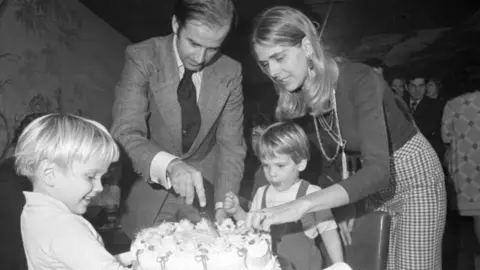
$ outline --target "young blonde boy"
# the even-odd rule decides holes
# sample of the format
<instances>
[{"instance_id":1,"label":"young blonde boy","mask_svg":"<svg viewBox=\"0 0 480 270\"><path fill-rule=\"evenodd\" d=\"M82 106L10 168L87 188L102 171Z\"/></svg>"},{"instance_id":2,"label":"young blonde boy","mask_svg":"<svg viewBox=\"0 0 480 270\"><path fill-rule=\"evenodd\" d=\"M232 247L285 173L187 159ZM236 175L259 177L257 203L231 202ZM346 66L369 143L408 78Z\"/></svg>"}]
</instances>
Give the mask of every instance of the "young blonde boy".
<instances>
[{"instance_id":1,"label":"young blonde boy","mask_svg":"<svg viewBox=\"0 0 480 270\"><path fill-rule=\"evenodd\" d=\"M26 127L19 139L15 152L15 163L17 172L29 178L33 185L33 192L25 192L26 203L21 216L21 231L29 269L127 269L126 265L130 263L128 258L121 256L114 256L107 252L101 238L89 222L82 217L93 198L102 191L101 176L106 173L111 163L119 159L119 151L116 144L106 129L97 122L73 115L50 114L39 118Z\"/></svg>"},{"instance_id":2,"label":"young blonde boy","mask_svg":"<svg viewBox=\"0 0 480 270\"><path fill-rule=\"evenodd\" d=\"M262 164L264 172L269 184L259 188L254 196L250 210L253 211L275 206L294 200L299 197L320 190L320 187L311 184L299 178L299 173L305 169L310 156L308 139L302 128L292 122L279 122L268 127L261 133L256 146L256 153ZM319 249L315 246L314 238L320 234L329 255L333 263L342 262L343 258L342 246L337 229L337 225L330 210L325 210L306 217L298 222L271 226L272 245L277 254L291 264L293 268L299 270L322 269L322 259ZM238 197L232 193L227 193L224 203L224 210L237 220L245 220L246 213L239 205Z\"/></svg>"}]
</instances>

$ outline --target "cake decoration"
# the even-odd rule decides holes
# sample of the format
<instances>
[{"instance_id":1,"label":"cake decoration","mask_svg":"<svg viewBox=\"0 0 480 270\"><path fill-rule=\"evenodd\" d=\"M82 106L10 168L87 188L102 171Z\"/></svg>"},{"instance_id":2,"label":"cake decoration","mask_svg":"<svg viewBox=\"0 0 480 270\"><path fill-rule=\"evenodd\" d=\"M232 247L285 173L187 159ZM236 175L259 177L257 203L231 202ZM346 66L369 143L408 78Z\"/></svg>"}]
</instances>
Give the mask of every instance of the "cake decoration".
<instances>
[{"instance_id":1,"label":"cake decoration","mask_svg":"<svg viewBox=\"0 0 480 270\"><path fill-rule=\"evenodd\" d=\"M179 222L165 222L157 226L145 229L139 232L131 247L131 253L137 255L138 264L144 269L155 270L222 270L228 269L249 270L280 270L279 264L271 249L271 242L269 233L243 231L239 232L239 224L235 224L231 219L227 219L221 224L216 224L220 237L212 235L207 224L201 221L195 225L186 219Z\"/></svg>"}]
</instances>

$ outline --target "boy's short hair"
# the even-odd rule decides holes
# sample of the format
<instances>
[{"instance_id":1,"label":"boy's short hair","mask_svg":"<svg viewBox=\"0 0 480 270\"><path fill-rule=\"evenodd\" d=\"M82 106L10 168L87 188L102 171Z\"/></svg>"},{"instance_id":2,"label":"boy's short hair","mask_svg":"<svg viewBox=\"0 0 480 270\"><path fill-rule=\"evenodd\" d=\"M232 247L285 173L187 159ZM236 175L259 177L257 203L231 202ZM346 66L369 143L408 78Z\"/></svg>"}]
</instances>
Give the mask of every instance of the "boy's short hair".
<instances>
[{"instance_id":1,"label":"boy's short hair","mask_svg":"<svg viewBox=\"0 0 480 270\"><path fill-rule=\"evenodd\" d=\"M42 161L49 160L55 163L63 169L69 169L74 161L81 162L85 162L91 158L95 157L110 163L118 160L119 156L119 150L117 145L105 127L96 121L87 119L82 117L68 114L59 114L55 113L46 115L38 118L28 125L19 137L15 153L15 166L18 174L32 178Z\"/></svg>"},{"instance_id":2,"label":"boy's short hair","mask_svg":"<svg viewBox=\"0 0 480 270\"><path fill-rule=\"evenodd\" d=\"M257 157L261 160L267 160L283 154L289 155L292 159L297 164L303 160L309 160L310 158L309 143L307 135L301 127L290 121L286 122L278 122L267 127L261 134L255 149Z\"/></svg>"}]
</instances>

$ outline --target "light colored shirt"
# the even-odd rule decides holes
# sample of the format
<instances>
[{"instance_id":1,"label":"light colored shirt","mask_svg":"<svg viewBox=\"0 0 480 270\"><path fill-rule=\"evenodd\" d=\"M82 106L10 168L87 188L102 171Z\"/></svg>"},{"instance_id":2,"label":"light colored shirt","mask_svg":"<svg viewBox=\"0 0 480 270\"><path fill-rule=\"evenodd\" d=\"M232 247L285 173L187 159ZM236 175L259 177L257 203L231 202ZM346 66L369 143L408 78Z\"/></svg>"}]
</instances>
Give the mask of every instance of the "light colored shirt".
<instances>
[{"instance_id":1,"label":"light colored shirt","mask_svg":"<svg viewBox=\"0 0 480 270\"><path fill-rule=\"evenodd\" d=\"M120 264L104 247L102 239L90 223L81 216L73 213L60 201L44 194L33 192L24 192L26 200L26 204L21 215L21 232L29 270L73 269L84 270L106 270L129 269Z\"/></svg>"},{"instance_id":2,"label":"light colored shirt","mask_svg":"<svg viewBox=\"0 0 480 270\"><path fill-rule=\"evenodd\" d=\"M302 219L305 235L312 239L325 232L336 229L337 225L330 210L326 209L315 213L315 220L311 222L306 222ZM295 200L301 181L293 185L288 189L284 191L278 191L272 187L267 190L266 199L266 207L273 207ZM269 185L265 185L257 189L257 191L253 199L250 211L262 210L261 209L264 192ZM306 192L308 194L321 190L320 186L312 185L310 183Z\"/></svg>"},{"instance_id":3,"label":"light colored shirt","mask_svg":"<svg viewBox=\"0 0 480 270\"><path fill-rule=\"evenodd\" d=\"M170 180L166 177L166 172L168 164L175 159L180 158L176 156L164 151L160 151L153 159L150 168L150 177L152 182L158 183L169 189L171 188L171 184ZM174 53L178 68L180 78L182 78L185 71L184 63L182 62L177 49L177 35L173 39L173 43ZM202 81L203 71L199 71L192 75L192 80L196 89L197 102L199 98Z\"/></svg>"}]
</instances>

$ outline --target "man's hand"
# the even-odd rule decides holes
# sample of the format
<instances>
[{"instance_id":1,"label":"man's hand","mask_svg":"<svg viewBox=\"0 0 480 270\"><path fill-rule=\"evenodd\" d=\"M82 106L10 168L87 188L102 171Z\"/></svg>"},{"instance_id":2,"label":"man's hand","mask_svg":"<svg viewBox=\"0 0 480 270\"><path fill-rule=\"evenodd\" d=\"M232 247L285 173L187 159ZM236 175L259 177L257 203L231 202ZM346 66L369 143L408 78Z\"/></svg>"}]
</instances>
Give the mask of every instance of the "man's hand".
<instances>
[{"instance_id":1,"label":"man's hand","mask_svg":"<svg viewBox=\"0 0 480 270\"><path fill-rule=\"evenodd\" d=\"M204 207L206 205L206 201L205 192L203 184L203 178L200 172L180 159L175 159L168 165L167 170L167 175L170 180L175 192L180 196L185 198L185 202L190 205L194 202L195 192L197 195L199 200L200 206Z\"/></svg>"},{"instance_id":2,"label":"man's hand","mask_svg":"<svg viewBox=\"0 0 480 270\"><path fill-rule=\"evenodd\" d=\"M215 220L218 224L222 224L224 220L228 217L228 214L222 209L224 208L219 208L215 210Z\"/></svg>"}]
</instances>

